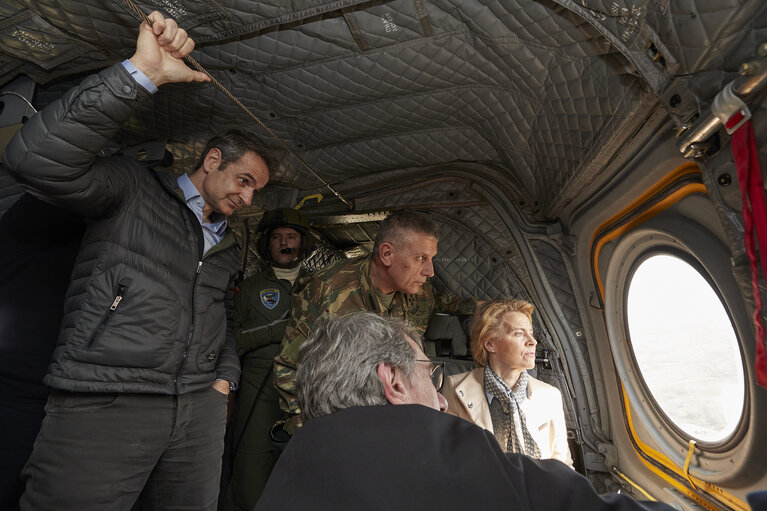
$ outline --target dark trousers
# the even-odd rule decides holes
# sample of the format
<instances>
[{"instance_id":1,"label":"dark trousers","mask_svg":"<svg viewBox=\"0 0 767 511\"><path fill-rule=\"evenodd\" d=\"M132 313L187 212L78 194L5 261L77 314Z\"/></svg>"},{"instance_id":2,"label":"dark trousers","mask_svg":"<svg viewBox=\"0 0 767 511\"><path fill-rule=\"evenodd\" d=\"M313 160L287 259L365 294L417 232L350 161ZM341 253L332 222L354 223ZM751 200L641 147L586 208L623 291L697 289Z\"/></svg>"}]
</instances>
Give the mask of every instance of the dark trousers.
<instances>
[{"instance_id":1,"label":"dark trousers","mask_svg":"<svg viewBox=\"0 0 767 511\"><path fill-rule=\"evenodd\" d=\"M48 400L45 417L31 456L22 474L27 483L20 505L22 510L129 510L141 493L143 509L160 510L216 510L226 416L227 397L212 388L204 390L177 396L138 394L117 394L53 392Z\"/></svg>"},{"instance_id":2,"label":"dark trousers","mask_svg":"<svg viewBox=\"0 0 767 511\"><path fill-rule=\"evenodd\" d=\"M272 360L279 350L279 345L270 346L265 350L259 350L258 355L252 354L244 356L241 360L242 370L239 389L236 396L236 405L231 425L232 450L230 454L231 464L230 480L224 482L222 495L219 504L219 511L250 511L255 507L281 451L270 442L269 432L272 426L283 414L279 406L279 397L272 383Z\"/></svg>"},{"instance_id":3,"label":"dark trousers","mask_svg":"<svg viewBox=\"0 0 767 511\"><path fill-rule=\"evenodd\" d=\"M0 398L0 510L7 511L13 511L18 509L19 500L23 492L24 486L21 477L21 471L31 452L34 440L37 435L44 416L44 409L45 401L33 398L23 399Z\"/></svg>"}]
</instances>

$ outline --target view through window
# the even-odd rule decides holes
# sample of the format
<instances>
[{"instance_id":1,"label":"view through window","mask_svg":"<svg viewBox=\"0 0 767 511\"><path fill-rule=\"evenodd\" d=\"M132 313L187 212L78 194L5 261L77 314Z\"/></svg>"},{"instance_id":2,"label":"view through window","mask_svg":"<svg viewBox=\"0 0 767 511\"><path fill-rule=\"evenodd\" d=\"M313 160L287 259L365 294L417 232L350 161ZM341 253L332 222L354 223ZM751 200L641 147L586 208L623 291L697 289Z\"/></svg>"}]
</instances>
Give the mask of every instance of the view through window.
<instances>
[{"instance_id":1,"label":"view through window","mask_svg":"<svg viewBox=\"0 0 767 511\"><path fill-rule=\"evenodd\" d=\"M723 441L733 433L741 418L745 400L744 371L737 339L731 322L719 297L699 272L680 257L658 253L643 261L636 270L629 284L627 307L628 328L632 347L640 371L651 393L668 418L691 437L701 441L714 443Z\"/></svg>"}]
</instances>

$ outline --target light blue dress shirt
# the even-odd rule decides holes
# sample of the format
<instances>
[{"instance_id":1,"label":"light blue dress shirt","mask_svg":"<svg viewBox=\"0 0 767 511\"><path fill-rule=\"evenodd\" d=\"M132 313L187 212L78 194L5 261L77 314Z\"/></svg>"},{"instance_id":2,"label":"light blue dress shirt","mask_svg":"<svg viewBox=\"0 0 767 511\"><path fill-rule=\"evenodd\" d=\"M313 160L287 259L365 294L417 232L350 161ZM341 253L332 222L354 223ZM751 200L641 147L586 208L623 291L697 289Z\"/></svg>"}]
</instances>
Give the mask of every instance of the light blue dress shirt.
<instances>
[{"instance_id":1,"label":"light blue dress shirt","mask_svg":"<svg viewBox=\"0 0 767 511\"><path fill-rule=\"evenodd\" d=\"M177 183L184 193L187 206L194 212L202 228L204 239L204 253L206 253L223 239L227 224L225 216L215 213L210 216L218 218L214 222L210 223L203 222L203 208L205 202L200 193L185 173L178 178ZM136 81L140 85L150 93L154 94L158 89L148 77L134 66L127 58L122 64Z\"/></svg>"},{"instance_id":2,"label":"light blue dress shirt","mask_svg":"<svg viewBox=\"0 0 767 511\"><path fill-rule=\"evenodd\" d=\"M227 225L226 219L225 215L218 213L212 213L211 217L214 221L210 223L203 222L203 208L205 202L200 193L190 179L186 173L178 177L177 182L184 194L187 206L194 212L202 228L204 239L204 253L206 253L223 239Z\"/></svg>"},{"instance_id":3,"label":"light blue dress shirt","mask_svg":"<svg viewBox=\"0 0 767 511\"><path fill-rule=\"evenodd\" d=\"M122 62L123 67L129 72L134 79L140 85L151 94L156 93L158 89L152 81L142 72L135 67L130 61L127 59Z\"/></svg>"}]
</instances>

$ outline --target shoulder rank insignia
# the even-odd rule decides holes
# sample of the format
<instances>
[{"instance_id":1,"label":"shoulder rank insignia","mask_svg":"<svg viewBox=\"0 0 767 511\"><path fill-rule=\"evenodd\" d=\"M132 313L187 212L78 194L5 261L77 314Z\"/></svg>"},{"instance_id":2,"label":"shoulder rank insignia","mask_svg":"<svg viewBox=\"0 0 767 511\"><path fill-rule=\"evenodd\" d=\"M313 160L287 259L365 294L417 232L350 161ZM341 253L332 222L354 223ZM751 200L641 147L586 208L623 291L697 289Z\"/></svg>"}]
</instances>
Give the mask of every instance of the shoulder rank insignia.
<instances>
[{"instance_id":1,"label":"shoulder rank insignia","mask_svg":"<svg viewBox=\"0 0 767 511\"><path fill-rule=\"evenodd\" d=\"M268 309L274 309L278 305L280 297L280 291L277 289L264 289L260 291L260 295L261 303Z\"/></svg>"}]
</instances>

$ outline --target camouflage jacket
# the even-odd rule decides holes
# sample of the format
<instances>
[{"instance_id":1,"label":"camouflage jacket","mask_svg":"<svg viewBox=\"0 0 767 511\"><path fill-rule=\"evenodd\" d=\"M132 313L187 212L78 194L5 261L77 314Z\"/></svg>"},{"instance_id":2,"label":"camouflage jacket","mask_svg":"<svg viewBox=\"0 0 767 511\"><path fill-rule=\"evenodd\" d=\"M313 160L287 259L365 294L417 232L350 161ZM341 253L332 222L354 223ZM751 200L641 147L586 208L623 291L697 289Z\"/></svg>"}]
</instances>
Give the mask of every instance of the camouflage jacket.
<instances>
[{"instance_id":1,"label":"camouflage jacket","mask_svg":"<svg viewBox=\"0 0 767 511\"><path fill-rule=\"evenodd\" d=\"M292 313L282 341L281 351L275 359L275 385L280 394L280 405L291 417L284 429L291 433L301 425L297 415L300 411L295 395L295 377L298 349L309 334L315 321L322 315L341 316L366 311L407 320L422 334L426 329L431 315L435 312L451 314L472 314L476 307L476 298L461 299L449 293L436 293L428 281L422 286L417 294L404 294L397 290L389 308L382 304L370 281L370 256L357 259L339 261L309 277L303 285L303 291L293 295Z\"/></svg>"}]
</instances>

